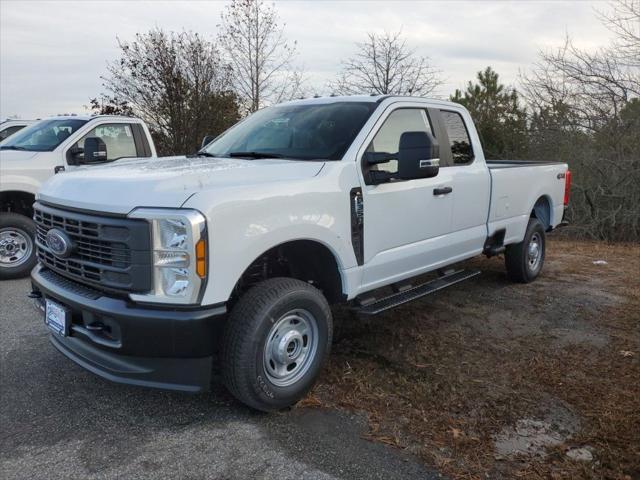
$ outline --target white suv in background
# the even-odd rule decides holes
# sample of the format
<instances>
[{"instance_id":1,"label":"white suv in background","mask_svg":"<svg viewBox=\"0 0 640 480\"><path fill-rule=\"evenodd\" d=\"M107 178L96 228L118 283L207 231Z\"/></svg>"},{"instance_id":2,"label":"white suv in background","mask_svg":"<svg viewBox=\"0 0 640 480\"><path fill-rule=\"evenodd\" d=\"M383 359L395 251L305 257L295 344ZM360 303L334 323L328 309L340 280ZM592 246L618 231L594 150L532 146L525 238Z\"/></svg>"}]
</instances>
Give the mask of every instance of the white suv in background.
<instances>
[{"instance_id":1,"label":"white suv in background","mask_svg":"<svg viewBox=\"0 0 640 480\"><path fill-rule=\"evenodd\" d=\"M32 218L35 195L43 182L57 173L77 169L89 165L102 164L123 158L156 156L155 147L148 128L141 119L121 116L59 116L41 120L19 131L0 144L0 279L17 278L27 275L36 263L34 243L36 230ZM93 149L90 155L85 154L90 143Z\"/></svg>"}]
</instances>

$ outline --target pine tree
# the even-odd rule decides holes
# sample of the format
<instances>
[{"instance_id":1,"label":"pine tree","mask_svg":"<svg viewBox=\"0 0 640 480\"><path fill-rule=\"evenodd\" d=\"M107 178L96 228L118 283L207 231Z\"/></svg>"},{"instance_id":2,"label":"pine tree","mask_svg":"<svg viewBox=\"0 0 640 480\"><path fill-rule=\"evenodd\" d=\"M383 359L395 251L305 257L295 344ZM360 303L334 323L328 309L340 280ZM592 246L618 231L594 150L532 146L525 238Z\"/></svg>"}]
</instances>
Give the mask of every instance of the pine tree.
<instances>
[{"instance_id":1,"label":"pine tree","mask_svg":"<svg viewBox=\"0 0 640 480\"><path fill-rule=\"evenodd\" d=\"M450 100L461 104L467 108L472 116L482 141L485 157L495 159L522 158L527 155L528 145L526 110L520 106L518 93L515 89L507 87L499 82L499 75L490 66L477 74L478 83L469 82L465 92L456 89Z\"/></svg>"}]
</instances>

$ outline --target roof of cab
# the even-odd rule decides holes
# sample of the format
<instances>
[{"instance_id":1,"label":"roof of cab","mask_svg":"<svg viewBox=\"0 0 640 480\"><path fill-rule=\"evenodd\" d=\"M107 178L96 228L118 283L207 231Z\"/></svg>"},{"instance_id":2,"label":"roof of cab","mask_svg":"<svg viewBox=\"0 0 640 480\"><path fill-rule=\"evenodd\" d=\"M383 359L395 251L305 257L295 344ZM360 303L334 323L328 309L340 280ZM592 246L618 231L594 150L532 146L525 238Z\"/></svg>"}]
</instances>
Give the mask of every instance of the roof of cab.
<instances>
[{"instance_id":1,"label":"roof of cab","mask_svg":"<svg viewBox=\"0 0 640 480\"><path fill-rule=\"evenodd\" d=\"M453 102L432 98L396 95L352 95L350 96L317 96L309 98L304 98L278 104L281 105L299 105L322 104L345 102L355 102L380 103L385 100L398 101L414 101L447 106L454 106L461 107L460 104Z\"/></svg>"},{"instance_id":2,"label":"roof of cab","mask_svg":"<svg viewBox=\"0 0 640 480\"><path fill-rule=\"evenodd\" d=\"M125 120L138 122L142 121L139 118L135 117L119 115L78 115L74 114L72 115L57 115L44 118L42 120L72 120L74 119L86 121L90 121L98 119L112 119Z\"/></svg>"},{"instance_id":3,"label":"roof of cab","mask_svg":"<svg viewBox=\"0 0 640 480\"><path fill-rule=\"evenodd\" d=\"M35 122L39 120L23 119L14 119L8 118L8 119L1 121L0 120L0 125L3 125L8 123L21 124L29 124Z\"/></svg>"}]
</instances>

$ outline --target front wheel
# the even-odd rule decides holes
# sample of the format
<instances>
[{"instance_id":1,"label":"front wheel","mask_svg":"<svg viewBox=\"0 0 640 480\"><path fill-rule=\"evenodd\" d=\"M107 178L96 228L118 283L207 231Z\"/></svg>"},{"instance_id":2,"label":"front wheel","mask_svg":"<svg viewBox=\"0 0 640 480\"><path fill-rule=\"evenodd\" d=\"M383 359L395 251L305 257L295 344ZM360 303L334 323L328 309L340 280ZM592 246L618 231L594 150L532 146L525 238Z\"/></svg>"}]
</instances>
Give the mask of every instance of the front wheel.
<instances>
[{"instance_id":1,"label":"front wheel","mask_svg":"<svg viewBox=\"0 0 640 480\"><path fill-rule=\"evenodd\" d=\"M34 243L36 228L33 220L23 215L15 213L0 213L0 279L11 279L24 277L28 275L36 263L36 255Z\"/></svg>"},{"instance_id":2,"label":"front wheel","mask_svg":"<svg viewBox=\"0 0 640 480\"><path fill-rule=\"evenodd\" d=\"M244 404L261 411L273 411L295 404L312 388L330 349L332 334L332 317L328 303L320 291L303 281L287 278L273 278L256 285L243 296L234 307L226 323L221 356L223 380L230 392Z\"/></svg>"},{"instance_id":3,"label":"front wheel","mask_svg":"<svg viewBox=\"0 0 640 480\"><path fill-rule=\"evenodd\" d=\"M529 283L536 279L541 271L543 266L545 257L546 241L545 230L541 222L536 218L531 217L529 221L523 241L517 244L507 246L505 253L505 261L508 277L513 281L521 283Z\"/></svg>"}]
</instances>

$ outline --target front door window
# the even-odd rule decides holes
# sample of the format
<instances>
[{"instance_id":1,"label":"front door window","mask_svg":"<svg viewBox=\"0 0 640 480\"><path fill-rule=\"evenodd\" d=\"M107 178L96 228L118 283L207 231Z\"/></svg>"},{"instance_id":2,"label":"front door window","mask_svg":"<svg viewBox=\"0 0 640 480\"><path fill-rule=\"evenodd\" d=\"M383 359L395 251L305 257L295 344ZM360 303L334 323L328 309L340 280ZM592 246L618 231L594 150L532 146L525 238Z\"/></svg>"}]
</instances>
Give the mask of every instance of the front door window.
<instances>
[{"instance_id":1,"label":"front door window","mask_svg":"<svg viewBox=\"0 0 640 480\"><path fill-rule=\"evenodd\" d=\"M397 153L399 149L400 138L403 133L408 132L424 132L432 134L432 130L426 112L422 109L406 108L396 110L390 114L380 128L367 149L368 152L372 152ZM373 168L375 169L392 173L397 173L398 165L397 160L391 160L377 165Z\"/></svg>"},{"instance_id":2,"label":"front door window","mask_svg":"<svg viewBox=\"0 0 640 480\"><path fill-rule=\"evenodd\" d=\"M94 137L100 138L105 144L107 148L107 161L118 160L116 159L131 157L138 157L131 125L118 123L114 124L105 124L97 126L82 138L75 146L84 150L84 143L87 138Z\"/></svg>"}]
</instances>

